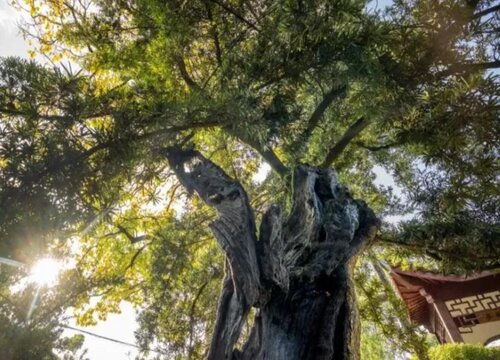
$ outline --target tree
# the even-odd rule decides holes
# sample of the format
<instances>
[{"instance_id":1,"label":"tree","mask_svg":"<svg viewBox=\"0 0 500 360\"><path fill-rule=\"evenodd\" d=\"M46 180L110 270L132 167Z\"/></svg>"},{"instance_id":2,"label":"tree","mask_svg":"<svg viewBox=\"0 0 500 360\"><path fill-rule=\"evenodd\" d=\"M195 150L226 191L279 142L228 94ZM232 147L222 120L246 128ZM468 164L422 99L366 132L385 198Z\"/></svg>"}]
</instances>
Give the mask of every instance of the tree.
<instances>
[{"instance_id":1,"label":"tree","mask_svg":"<svg viewBox=\"0 0 500 360\"><path fill-rule=\"evenodd\" d=\"M217 312L217 318L207 359L256 358L318 359L335 357L341 359L358 357L356 327L358 322L354 302L353 286L349 274L349 264L366 243L374 237L378 221L372 211L362 202L354 200L341 184L333 171L301 166L297 167L293 175L293 206L289 218L283 222L280 208L272 207L263 215L258 240L253 212L249 204L247 195L239 183L228 177L221 169L197 152L169 148L166 155L179 180L190 191L196 191L207 204L217 209L218 217L210 227L226 255L227 267ZM241 351L234 348L251 306L258 308L250 335Z\"/></svg>"},{"instance_id":2,"label":"tree","mask_svg":"<svg viewBox=\"0 0 500 360\"><path fill-rule=\"evenodd\" d=\"M148 305L142 316L143 328L164 341L169 351L187 357L201 356L208 346L208 358L357 358L357 318L351 274L357 254L370 244L385 249L377 255L400 259L428 255L450 268L497 267L498 189L495 179L495 160L498 149L498 76L486 70L497 68L494 31L498 24L493 3L456 1L398 1L384 13L368 13L363 1L217 1L46 2L27 2L34 16L24 32L38 40L40 50L55 61L65 55L80 65L81 71L48 70L31 63L7 59L2 62L0 104L3 138L0 149L2 217L3 251L12 255L36 233L62 244L79 232L81 251L77 256L85 277L79 279L77 308L82 308L94 291L102 295L99 307L80 314L80 320L92 321L92 314L113 311L121 298ZM379 232L377 216L401 210L391 191L373 186L375 164L391 170L421 215L398 228L383 226ZM214 301L201 299L225 273L216 319L207 310ZM263 184L252 183L251 176L264 160L274 172ZM210 244L192 245L211 237L201 225L208 221L225 257L223 261ZM176 210L173 206L181 185L199 196ZM474 239L470 260L463 264L452 254L463 245ZM177 331L168 335L169 304L178 311ZM153 211L143 205L167 198L162 211ZM254 314L245 340L241 335L246 320ZM214 323L210 347L205 337Z\"/></svg>"},{"instance_id":3,"label":"tree","mask_svg":"<svg viewBox=\"0 0 500 360\"><path fill-rule=\"evenodd\" d=\"M7 360L29 360L33 359L50 360L89 360L86 356L86 350L82 350L84 338L81 334L68 337L62 334L65 321L62 313L65 308L60 302L59 296L52 292L47 292L32 284L25 284L19 287L19 272L1 269L0 304L0 358Z\"/></svg>"}]
</instances>

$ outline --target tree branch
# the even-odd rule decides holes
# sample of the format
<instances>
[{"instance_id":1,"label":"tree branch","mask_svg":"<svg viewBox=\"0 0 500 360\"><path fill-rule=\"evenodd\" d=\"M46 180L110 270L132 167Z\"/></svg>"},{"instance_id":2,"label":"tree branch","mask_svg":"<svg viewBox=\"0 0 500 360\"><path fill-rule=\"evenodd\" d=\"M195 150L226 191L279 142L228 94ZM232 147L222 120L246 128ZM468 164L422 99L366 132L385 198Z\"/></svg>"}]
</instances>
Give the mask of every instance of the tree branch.
<instances>
[{"instance_id":1,"label":"tree branch","mask_svg":"<svg viewBox=\"0 0 500 360\"><path fill-rule=\"evenodd\" d=\"M375 152L382 150L385 150L398 146L403 144L400 142L393 142L385 144L377 145L367 145L366 143L359 141L358 141L354 143L356 144L356 145L370 151Z\"/></svg>"},{"instance_id":2,"label":"tree branch","mask_svg":"<svg viewBox=\"0 0 500 360\"><path fill-rule=\"evenodd\" d=\"M339 87L335 86L330 89L328 93L325 94L322 100L318 105L312 114L307 123L307 128L299 136L296 142L292 146L294 147L300 143L304 144L308 140L314 129L315 129L323 115L327 109L332 103L336 99L340 97L345 96L347 89L345 85Z\"/></svg>"},{"instance_id":3,"label":"tree branch","mask_svg":"<svg viewBox=\"0 0 500 360\"><path fill-rule=\"evenodd\" d=\"M241 332L242 327L250 309L250 305L246 304L235 293L233 280L230 272L226 270L226 272L218 305L215 325L210 346L207 357L208 360L233 359L233 348Z\"/></svg>"},{"instance_id":4,"label":"tree branch","mask_svg":"<svg viewBox=\"0 0 500 360\"><path fill-rule=\"evenodd\" d=\"M191 193L195 190L205 203L217 209L218 217L210 226L215 237L225 253L227 261L226 272L221 296L219 302L215 327L207 360L231 359L234 346L241 332L242 327L251 307L260 301L264 292L261 277L261 268L258 260L256 230L254 215L249 203L247 195L240 183L230 178L223 170L194 150L184 150L172 147L164 150L171 167L184 187Z\"/></svg>"},{"instance_id":5,"label":"tree branch","mask_svg":"<svg viewBox=\"0 0 500 360\"><path fill-rule=\"evenodd\" d=\"M472 19L477 19L494 12L499 11L500 11L500 4L491 7L473 14L472 17Z\"/></svg>"},{"instance_id":6,"label":"tree branch","mask_svg":"<svg viewBox=\"0 0 500 360\"><path fill-rule=\"evenodd\" d=\"M253 23L246 19L234 9L221 1L217 0L209 0L212 2L218 5L225 10L247 25L251 28L257 31L261 30Z\"/></svg>"},{"instance_id":7,"label":"tree branch","mask_svg":"<svg viewBox=\"0 0 500 360\"><path fill-rule=\"evenodd\" d=\"M485 245L477 246L477 240L468 237L461 233L460 229L453 230L449 225L441 224L437 232L430 231L420 228L414 228L409 231L401 230L397 232L386 232L378 237L377 241L390 245L406 248L416 252L430 257L437 261L442 261L464 269L483 270L490 269L498 267L498 252L494 245L495 233L478 235L487 242ZM473 251L468 251L464 245L467 241L469 245L474 242L476 245ZM466 224L467 227L474 228L474 224Z\"/></svg>"},{"instance_id":8,"label":"tree branch","mask_svg":"<svg viewBox=\"0 0 500 360\"><path fill-rule=\"evenodd\" d=\"M211 29L212 37L214 42L216 58L218 66L218 67L222 66L222 52L220 44L218 31L214 21L212 13L211 8L208 3L204 3L207 11L207 16L209 20L211 25Z\"/></svg>"},{"instance_id":9,"label":"tree branch","mask_svg":"<svg viewBox=\"0 0 500 360\"><path fill-rule=\"evenodd\" d=\"M339 140L329 151L324 161L320 166L322 168L326 168L330 167L335 160L340 156L343 151L351 141L365 129L370 123L369 121L363 118L361 118L350 126Z\"/></svg>"},{"instance_id":10,"label":"tree branch","mask_svg":"<svg viewBox=\"0 0 500 360\"><path fill-rule=\"evenodd\" d=\"M208 285L210 280L206 280L201 286L198 290L194 298L190 309L189 318L190 333L189 337L188 354L188 359L192 359L192 355L194 350L193 337L194 333L195 317L195 312L197 303L207 285Z\"/></svg>"},{"instance_id":11,"label":"tree branch","mask_svg":"<svg viewBox=\"0 0 500 360\"><path fill-rule=\"evenodd\" d=\"M492 69L500 68L500 60L496 60L491 62L475 63L468 63L456 64L450 65L447 69L442 71L437 74L439 76L447 76L461 73L477 71Z\"/></svg>"},{"instance_id":12,"label":"tree branch","mask_svg":"<svg viewBox=\"0 0 500 360\"><path fill-rule=\"evenodd\" d=\"M196 191L203 201L217 210L218 218L210 224L212 231L227 257L230 265L235 294L247 304L252 305L256 303L261 292L260 273L256 250L256 231L254 215L249 203L247 194L239 183L228 176L223 170L194 150L183 150L172 147L166 149L165 153L172 169L176 174L179 180L189 193Z\"/></svg>"},{"instance_id":13,"label":"tree branch","mask_svg":"<svg viewBox=\"0 0 500 360\"><path fill-rule=\"evenodd\" d=\"M132 243L130 244L134 244L140 241L144 240L148 237L147 235L135 236L130 233L126 228L119 224L114 225L119 229L119 232L124 234L127 239Z\"/></svg>"},{"instance_id":14,"label":"tree branch","mask_svg":"<svg viewBox=\"0 0 500 360\"><path fill-rule=\"evenodd\" d=\"M59 170L68 165L77 165L89 158L100 151L125 143L148 140L164 135L171 134L186 130L200 128L204 128L222 125L220 121L214 121L216 120L203 123L173 126L133 136L126 139L112 139L98 144L80 153L67 155L64 157L54 160L47 164L44 169L38 172L30 174L22 178L21 180L23 184L39 181L48 175Z\"/></svg>"},{"instance_id":15,"label":"tree branch","mask_svg":"<svg viewBox=\"0 0 500 360\"><path fill-rule=\"evenodd\" d=\"M189 88L193 89L191 90L201 91L201 89L199 85L192 79L187 70L185 62L183 57L179 55L175 57L175 61L179 69L182 79L185 81Z\"/></svg>"},{"instance_id":16,"label":"tree branch","mask_svg":"<svg viewBox=\"0 0 500 360\"><path fill-rule=\"evenodd\" d=\"M248 139L242 139L241 137L237 137L258 152L262 157L270 166L276 172L282 177L289 173L289 170L277 156L271 148L265 150L258 142Z\"/></svg>"}]
</instances>

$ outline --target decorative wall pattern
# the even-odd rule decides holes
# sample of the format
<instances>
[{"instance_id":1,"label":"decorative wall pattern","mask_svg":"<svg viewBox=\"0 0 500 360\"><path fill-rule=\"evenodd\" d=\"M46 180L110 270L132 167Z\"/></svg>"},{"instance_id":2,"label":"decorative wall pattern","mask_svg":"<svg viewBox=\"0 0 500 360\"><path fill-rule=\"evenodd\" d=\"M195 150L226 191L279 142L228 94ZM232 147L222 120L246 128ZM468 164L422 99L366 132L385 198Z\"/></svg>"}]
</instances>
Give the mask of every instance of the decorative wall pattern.
<instances>
[{"instance_id":1,"label":"decorative wall pattern","mask_svg":"<svg viewBox=\"0 0 500 360\"><path fill-rule=\"evenodd\" d=\"M450 300L445 302L446 305L461 334L473 333L473 327L478 324L500 320L500 290L490 292L462 298Z\"/></svg>"}]
</instances>

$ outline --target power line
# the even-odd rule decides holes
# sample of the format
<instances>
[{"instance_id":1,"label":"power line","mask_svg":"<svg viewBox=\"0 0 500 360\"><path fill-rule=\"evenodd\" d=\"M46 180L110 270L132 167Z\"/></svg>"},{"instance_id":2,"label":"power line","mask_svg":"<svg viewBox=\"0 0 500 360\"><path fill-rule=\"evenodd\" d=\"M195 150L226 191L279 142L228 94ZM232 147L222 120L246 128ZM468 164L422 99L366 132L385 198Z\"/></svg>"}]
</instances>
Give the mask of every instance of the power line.
<instances>
[{"instance_id":1,"label":"power line","mask_svg":"<svg viewBox=\"0 0 500 360\"><path fill-rule=\"evenodd\" d=\"M89 335L105 340L110 341L124 345L130 346L141 349L138 345L119 340L111 338L101 335L85 330L76 328L66 325L61 325L61 327L80 332Z\"/></svg>"},{"instance_id":2,"label":"power line","mask_svg":"<svg viewBox=\"0 0 500 360\"><path fill-rule=\"evenodd\" d=\"M126 342L121 340L115 339L101 335L85 330L77 328L67 325L60 325L61 327L88 335L104 340L109 341L123 345L133 347L139 349L141 349L138 345L131 343ZM168 355L165 353L157 350L151 349L147 351L153 352L164 355Z\"/></svg>"},{"instance_id":3,"label":"power line","mask_svg":"<svg viewBox=\"0 0 500 360\"><path fill-rule=\"evenodd\" d=\"M135 344L108 337L101 335L85 330L77 328L67 325L60 325L61 327L88 335L104 340L113 342L119 344L136 348L141 350L141 347ZM0 257L0 264L5 264L11 266L18 267L22 267L27 265L25 264L8 258ZM166 353L153 349L149 349L148 352L153 352L164 355L168 355ZM32 303L34 304L38 296L36 295ZM28 318L31 316L28 314ZM40 289L38 287L37 291ZM30 307L30 312L32 311Z\"/></svg>"},{"instance_id":4,"label":"power line","mask_svg":"<svg viewBox=\"0 0 500 360\"><path fill-rule=\"evenodd\" d=\"M20 267L25 266L25 264L18 261L3 257L0 257L0 263L2 263L11 266L16 267Z\"/></svg>"}]
</instances>

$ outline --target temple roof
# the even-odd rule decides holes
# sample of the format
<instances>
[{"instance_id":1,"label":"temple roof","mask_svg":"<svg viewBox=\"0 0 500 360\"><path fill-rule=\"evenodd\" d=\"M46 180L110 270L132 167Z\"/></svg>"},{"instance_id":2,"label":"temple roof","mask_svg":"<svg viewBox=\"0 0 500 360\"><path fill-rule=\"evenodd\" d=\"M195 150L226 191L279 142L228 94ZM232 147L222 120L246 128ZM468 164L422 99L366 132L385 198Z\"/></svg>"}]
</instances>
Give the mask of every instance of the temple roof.
<instances>
[{"instance_id":1,"label":"temple roof","mask_svg":"<svg viewBox=\"0 0 500 360\"><path fill-rule=\"evenodd\" d=\"M404 271L398 268L392 268L391 273L391 277L399 294L405 303L409 313L410 319L429 328L431 327L430 311L432 302L436 300L446 301L447 300L469 296L490 291L500 290L500 274L486 271L468 276L458 275L444 275L432 272L422 271Z\"/></svg>"}]
</instances>

